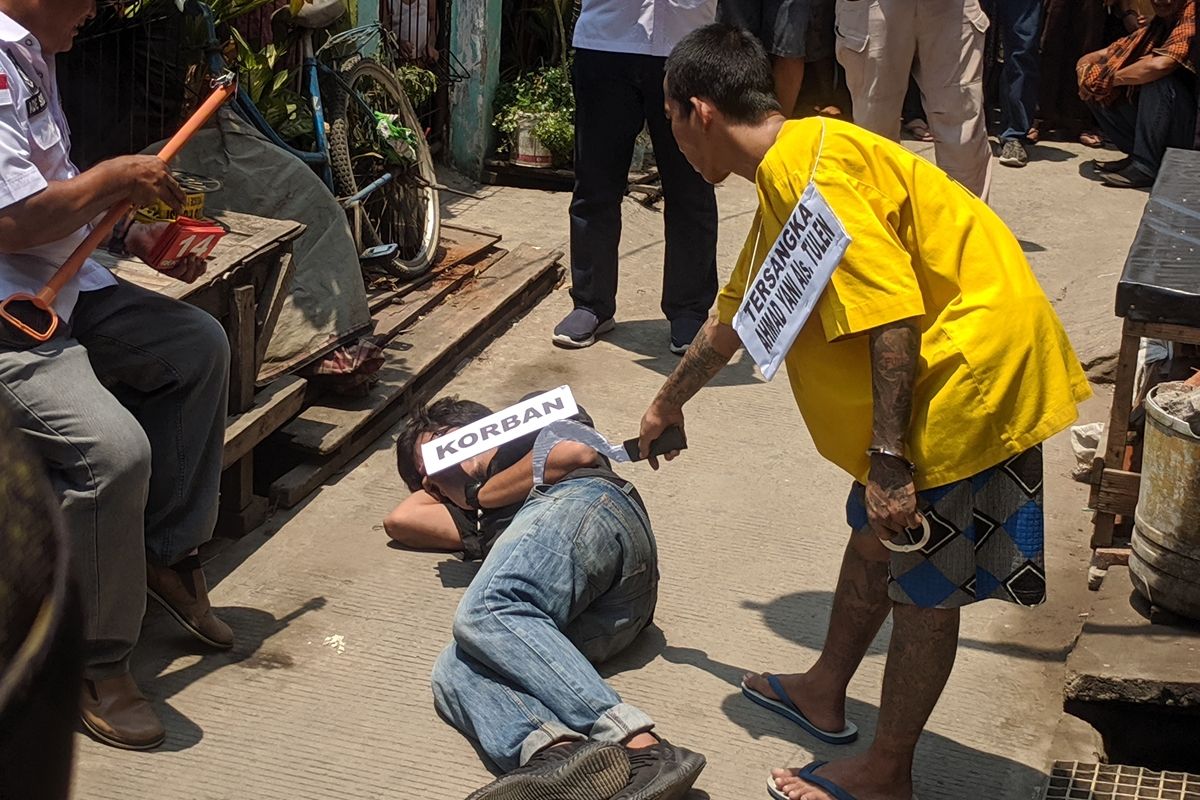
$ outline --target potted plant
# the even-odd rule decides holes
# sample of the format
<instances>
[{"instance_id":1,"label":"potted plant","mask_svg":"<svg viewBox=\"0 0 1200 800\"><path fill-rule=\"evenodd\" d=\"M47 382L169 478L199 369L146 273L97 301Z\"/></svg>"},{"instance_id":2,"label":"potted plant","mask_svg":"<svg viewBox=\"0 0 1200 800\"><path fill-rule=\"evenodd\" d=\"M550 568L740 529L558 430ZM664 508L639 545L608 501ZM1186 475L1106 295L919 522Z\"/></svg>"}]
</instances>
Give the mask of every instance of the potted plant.
<instances>
[{"instance_id":1,"label":"potted plant","mask_svg":"<svg viewBox=\"0 0 1200 800\"><path fill-rule=\"evenodd\" d=\"M574 138L574 101L568 64L543 68L500 87L497 98L496 128L507 137L512 163L529 167L547 167L569 163L573 152Z\"/></svg>"}]
</instances>

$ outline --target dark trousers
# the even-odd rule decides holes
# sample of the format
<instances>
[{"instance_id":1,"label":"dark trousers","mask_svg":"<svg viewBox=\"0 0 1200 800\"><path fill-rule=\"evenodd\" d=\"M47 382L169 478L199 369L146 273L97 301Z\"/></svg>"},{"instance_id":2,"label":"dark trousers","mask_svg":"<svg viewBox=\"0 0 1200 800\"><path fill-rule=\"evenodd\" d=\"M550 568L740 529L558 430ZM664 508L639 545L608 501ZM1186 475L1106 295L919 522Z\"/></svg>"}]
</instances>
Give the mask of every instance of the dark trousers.
<instances>
[{"instance_id":1,"label":"dark trousers","mask_svg":"<svg viewBox=\"0 0 1200 800\"><path fill-rule=\"evenodd\" d=\"M1139 87L1132 101L1123 100L1111 106L1088 103L1105 135L1121 150L1131 156L1134 166L1151 177L1156 177L1167 147L1191 148L1195 134L1197 107L1194 78L1181 67L1169 76Z\"/></svg>"},{"instance_id":2,"label":"dark trousers","mask_svg":"<svg viewBox=\"0 0 1200 800\"><path fill-rule=\"evenodd\" d=\"M998 26L1003 45L1004 61L998 89L1000 112L1001 140L1026 139L1032 126L1038 98L1041 23L1043 10L1043 0L992 0L984 5L994 25Z\"/></svg>"},{"instance_id":3,"label":"dark trousers","mask_svg":"<svg viewBox=\"0 0 1200 800\"><path fill-rule=\"evenodd\" d=\"M614 316L618 281L618 252L621 230L621 205L636 137L647 122L664 193L665 257L661 308L668 319L706 319L717 294L716 256L717 218L714 189L690 165L677 146L664 113L664 58L578 49L575 55L573 80L576 102L575 169L576 183L570 208L572 295L576 307L588 308L602 321Z\"/></svg>"}]
</instances>

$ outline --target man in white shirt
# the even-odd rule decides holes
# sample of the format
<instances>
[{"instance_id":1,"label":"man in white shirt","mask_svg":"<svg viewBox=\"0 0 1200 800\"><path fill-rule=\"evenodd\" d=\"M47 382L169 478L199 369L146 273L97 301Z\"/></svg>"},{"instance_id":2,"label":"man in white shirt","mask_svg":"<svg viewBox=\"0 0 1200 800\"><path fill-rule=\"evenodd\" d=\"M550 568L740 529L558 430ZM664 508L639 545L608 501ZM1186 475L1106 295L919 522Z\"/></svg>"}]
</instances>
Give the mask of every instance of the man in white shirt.
<instances>
[{"instance_id":1,"label":"man in white shirt","mask_svg":"<svg viewBox=\"0 0 1200 800\"><path fill-rule=\"evenodd\" d=\"M661 308L670 323L670 349L681 355L706 320L717 291L716 260L717 221L715 193L680 153L663 112L663 70L666 57L684 35L715 20L716 0L584 0L574 32L573 84L576 102L575 149L575 187L570 209L572 289L574 310L554 328L553 342L566 348L584 348L615 326L621 211L635 139L644 125L648 127L664 192L665 257Z\"/></svg>"},{"instance_id":2,"label":"man in white shirt","mask_svg":"<svg viewBox=\"0 0 1200 800\"><path fill-rule=\"evenodd\" d=\"M191 634L212 647L227 648L234 644L230 629L212 613L196 548L210 538L215 524L227 399L229 347L221 325L207 313L117 279L91 259L54 302L63 325L50 341L38 343L5 322L0 322L0 402L45 462L71 538L87 645L81 713L85 726L102 742L130 749L150 749L164 741L164 728L130 676L128 659L139 635L148 590ZM69 132L56 85L55 54L69 50L80 27L95 13L95 0L0 0L0 298L40 289L89 232L89 223L115 204L149 205L159 198L178 210L184 195L165 166L155 157L131 156L106 161L81 174L71 162ZM158 237L154 226L133 225L124 238L128 251L145 258ZM190 283L203 272L203 262L189 258L165 274ZM31 307L13 304L9 311L29 315Z\"/></svg>"}]
</instances>

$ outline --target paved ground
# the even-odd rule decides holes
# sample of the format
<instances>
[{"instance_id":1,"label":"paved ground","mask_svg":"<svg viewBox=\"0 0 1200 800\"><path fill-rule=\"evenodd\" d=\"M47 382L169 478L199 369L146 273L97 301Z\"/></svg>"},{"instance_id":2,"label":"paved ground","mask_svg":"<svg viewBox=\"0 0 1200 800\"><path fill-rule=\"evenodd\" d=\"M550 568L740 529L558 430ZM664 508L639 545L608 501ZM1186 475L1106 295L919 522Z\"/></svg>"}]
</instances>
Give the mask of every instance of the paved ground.
<instances>
[{"instance_id":1,"label":"paved ground","mask_svg":"<svg viewBox=\"0 0 1200 800\"><path fill-rule=\"evenodd\" d=\"M132 755L79 738L78 798L213 800L225 798L461 798L490 777L471 746L435 716L427 684L431 663L446 642L454 607L474 569L450 557L391 549L378 521L402 496L387 438L299 509L238 542L213 564L214 600L240 639L232 654L206 654L180 635L157 608L148 615L135 673L169 724L169 742L157 752ZM657 624L610 672L623 697L653 714L666 736L706 753L710 762L694 796L726 800L762 797L766 769L832 753L739 696L736 685L744 669L797 670L809 665L820 647L845 531L839 508L848 480L817 458L782 379L764 385L741 359L689 407L690 453L655 476L645 466L627 468L649 503L660 544L663 582ZM921 798L1032 798L1043 780L1059 715L1065 658L1086 608L1084 488L1067 480L1070 450L1061 436L1047 448L1051 602L1029 612L990 603L966 613L959 662L918 754L917 777ZM667 328L658 311L661 217L627 201L618 330L588 352L568 353L550 347L547 332L570 305L563 288L467 365L449 389L500 406L538 387L569 383L609 438L633 435L643 407L677 360L667 352ZM1023 172L998 169L993 203L1018 233L1086 361L1101 366L1114 347L1113 288L1145 195L1106 190L1080 177L1080 147L1052 144ZM487 188L481 201L452 200L447 217L503 232L507 241L562 247L566 240L566 195ZM748 184L720 188L722 264L728 269L750 219L754 197ZM853 685L849 715L869 733L875 722L886 629ZM1084 418L1100 419L1107 405L1103 393L1084 408Z\"/></svg>"}]
</instances>

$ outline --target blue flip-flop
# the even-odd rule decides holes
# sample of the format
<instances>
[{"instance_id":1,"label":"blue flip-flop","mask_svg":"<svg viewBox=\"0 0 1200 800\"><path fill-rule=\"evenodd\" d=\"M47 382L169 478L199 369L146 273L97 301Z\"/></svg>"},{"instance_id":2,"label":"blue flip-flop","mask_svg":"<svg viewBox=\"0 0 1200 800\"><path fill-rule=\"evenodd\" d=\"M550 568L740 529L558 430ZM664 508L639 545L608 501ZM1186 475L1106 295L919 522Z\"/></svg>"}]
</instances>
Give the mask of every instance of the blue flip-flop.
<instances>
[{"instance_id":1,"label":"blue flip-flop","mask_svg":"<svg viewBox=\"0 0 1200 800\"><path fill-rule=\"evenodd\" d=\"M815 761L806 766L797 773L796 777L810 784L823 790L836 800L858 800L854 796L841 787L829 780L816 775L815 771L829 763L825 761ZM775 786L775 780L773 776L768 776L767 782L769 795L776 800L791 800L788 796Z\"/></svg>"},{"instance_id":2,"label":"blue flip-flop","mask_svg":"<svg viewBox=\"0 0 1200 800\"><path fill-rule=\"evenodd\" d=\"M779 699L770 698L751 688L743 681L740 686L743 694L753 702L790 720L816 738L828 744L839 745L850 744L858 738L858 729L854 723L848 722L843 730L836 732L822 730L809 721L797 706L791 701L778 678L773 675L766 675L768 684Z\"/></svg>"}]
</instances>

